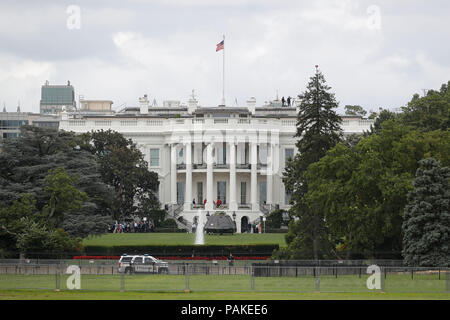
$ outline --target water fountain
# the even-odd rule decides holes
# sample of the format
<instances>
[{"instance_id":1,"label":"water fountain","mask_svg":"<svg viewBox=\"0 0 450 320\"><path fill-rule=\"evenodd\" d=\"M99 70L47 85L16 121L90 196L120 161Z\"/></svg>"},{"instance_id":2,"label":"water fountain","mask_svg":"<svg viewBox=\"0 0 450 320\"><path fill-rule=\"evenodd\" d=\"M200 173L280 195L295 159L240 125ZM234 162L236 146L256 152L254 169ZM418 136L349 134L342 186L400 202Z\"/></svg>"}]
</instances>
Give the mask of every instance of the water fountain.
<instances>
[{"instance_id":1,"label":"water fountain","mask_svg":"<svg viewBox=\"0 0 450 320\"><path fill-rule=\"evenodd\" d=\"M204 226L206 222L205 220L204 222L204 212L203 212L200 210L198 210L198 215L196 232L195 243L197 245L204 245Z\"/></svg>"}]
</instances>

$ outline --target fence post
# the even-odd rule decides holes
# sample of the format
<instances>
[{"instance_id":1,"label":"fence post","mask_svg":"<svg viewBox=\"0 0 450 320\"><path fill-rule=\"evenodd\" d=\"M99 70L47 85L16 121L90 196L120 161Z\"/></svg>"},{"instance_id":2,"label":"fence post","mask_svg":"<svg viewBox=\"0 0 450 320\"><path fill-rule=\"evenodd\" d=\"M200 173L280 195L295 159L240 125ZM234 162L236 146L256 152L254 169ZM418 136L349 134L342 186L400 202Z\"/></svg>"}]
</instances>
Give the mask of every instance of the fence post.
<instances>
[{"instance_id":1,"label":"fence post","mask_svg":"<svg viewBox=\"0 0 450 320\"><path fill-rule=\"evenodd\" d=\"M55 291L60 291L60 273L59 271L60 267L59 265L55 265Z\"/></svg>"},{"instance_id":2,"label":"fence post","mask_svg":"<svg viewBox=\"0 0 450 320\"><path fill-rule=\"evenodd\" d=\"M254 289L254 267L251 267L250 276L251 281L250 282L252 292Z\"/></svg>"},{"instance_id":3,"label":"fence post","mask_svg":"<svg viewBox=\"0 0 450 320\"><path fill-rule=\"evenodd\" d=\"M121 287L120 292L125 292L125 272L122 272L121 275Z\"/></svg>"},{"instance_id":4,"label":"fence post","mask_svg":"<svg viewBox=\"0 0 450 320\"><path fill-rule=\"evenodd\" d=\"M190 292L189 277L189 266L187 263L186 267L185 276L185 293L189 293Z\"/></svg>"},{"instance_id":5,"label":"fence post","mask_svg":"<svg viewBox=\"0 0 450 320\"><path fill-rule=\"evenodd\" d=\"M446 289L447 293L450 293L450 269L448 268L447 267L445 271L446 275Z\"/></svg>"},{"instance_id":6,"label":"fence post","mask_svg":"<svg viewBox=\"0 0 450 320\"><path fill-rule=\"evenodd\" d=\"M413 280L414 273L414 269L412 267L411 272L411 279Z\"/></svg>"},{"instance_id":7,"label":"fence post","mask_svg":"<svg viewBox=\"0 0 450 320\"><path fill-rule=\"evenodd\" d=\"M317 272L317 275L315 279L315 288L316 292L320 292L320 277Z\"/></svg>"}]
</instances>

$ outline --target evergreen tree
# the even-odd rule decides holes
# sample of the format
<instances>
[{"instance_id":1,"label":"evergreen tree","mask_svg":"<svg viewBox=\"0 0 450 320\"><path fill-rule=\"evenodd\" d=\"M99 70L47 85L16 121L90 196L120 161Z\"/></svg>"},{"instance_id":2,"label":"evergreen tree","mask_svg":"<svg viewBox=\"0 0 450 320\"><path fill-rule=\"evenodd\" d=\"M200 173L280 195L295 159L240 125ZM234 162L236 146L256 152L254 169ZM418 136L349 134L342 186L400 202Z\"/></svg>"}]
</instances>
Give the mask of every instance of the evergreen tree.
<instances>
[{"instance_id":1,"label":"evergreen tree","mask_svg":"<svg viewBox=\"0 0 450 320\"><path fill-rule=\"evenodd\" d=\"M403 253L405 263L409 265L420 266L448 266L450 261L450 190L449 186L450 172L450 167L441 167L440 163L433 158L427 158L418 163L422 166L417 169L416 176L413 182L414 189L408 193L408 203L405 208L404 215L403 230L404 234L403 241L404 246Z\"/></svg>"},{"instance_id":2,"label":"evergreen tree","mask_svg":"<svg viewBox=\"0 0 450 320\"><path fill-rule=\"evenodd\" d=\"M317 68L315 75L311 77L305 92L298 96L301 102L297 119L297 129L295 137L299 138L296 144L298 154L287 164L283 179L287 190L291 192L292 216L298 216L298 220L290 224L290 232L287 240L291 249L305 254L304 258L319 259L319 252L325 253L331 250L323 214L318 208L308 206L304 200L304 196L308 190L305 173L309 165L316 162L325 155L327 151L336 145L342 139L341 119L334 110L339 106L333 93L328 91L332 88L327 85L322 73Z\"/></svg>"}]
</instances>

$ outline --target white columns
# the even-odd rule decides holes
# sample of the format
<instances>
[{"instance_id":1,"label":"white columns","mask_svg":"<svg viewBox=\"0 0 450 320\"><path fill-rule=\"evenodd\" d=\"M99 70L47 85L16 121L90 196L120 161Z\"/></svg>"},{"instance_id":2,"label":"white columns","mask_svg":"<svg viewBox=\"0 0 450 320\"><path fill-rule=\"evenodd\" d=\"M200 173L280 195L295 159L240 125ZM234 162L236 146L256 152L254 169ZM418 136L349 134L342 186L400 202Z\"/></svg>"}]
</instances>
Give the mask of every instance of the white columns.
<instances>
[{"instance_id":1,"label":"white columns","mask_svg":"<svg viewBox=\"0 0 450 320\"><path fill-rule=\"evenodd\" d=\"M192 149L191 144L192 143L189 142L185 143L186 165L185 191L184 211L185 210L190 210L191 208L192 196Z\"/></svg>"},{"instance_id":2,"label":"white columns","mask_svg":"<svg viewBox=\"0 0 450 320\"><path fill-rule=\"evenodd\" d=\"M229 210L233 210L233 211L237 210L236 191L237 190L236 185L236 147L235 142L230 142L230 174L230 183L229 181L230 186L229 191L230 189L229 202Z\"/></svg>"},{"instance_id":3,"label":"white columns","mask_svg":"<svg viewBox=\"0 0 450 320\"><path fill-rule=\"evenodd\" d=\"M274 156L273 158L274 146L271 144L269 144L268 153L268 158L266 170L267 170L266 174L267 184L266 183L267 190L266 195L267 193L267 199L266 203L270 205L273 203L273 162Z\"/></svg>"},{"instance_id":4,"label":"white columns","mask_svg":"<svg viewBox=\"0 0 450 320\"><path fill-rule=\"evenodd\" d=\"M207 194L206 198L207 202L206 203L205 210L213 210L213 199L214 201L213 192L213 145L214 144L210 143L207 146L207 171L206 188Z\"/></svg>"},{"instance_id":5,"label":"white columns","mask_svg":"<svg viewBox=\"0 0 450 320\"><path fill-rule=\"evenodd\" d=\"M252 210L255 211L259 210L259 207L257 197L257 143L255 142L251 142L251 155L250 153L251 159L251 202Z\"/></svg>"},{"instance_id":6,"label":"white columns","mask_svg":"<svg viewBox=\"0 0 450 320\"><path fill-rule=\"evenodd\" d=\"M172 204L176 204L177 202L177 151L176 144L171 144L171 159L170 180L170 185L171 189L170 198L170 203Z\"/></svg>"}]
</instances>

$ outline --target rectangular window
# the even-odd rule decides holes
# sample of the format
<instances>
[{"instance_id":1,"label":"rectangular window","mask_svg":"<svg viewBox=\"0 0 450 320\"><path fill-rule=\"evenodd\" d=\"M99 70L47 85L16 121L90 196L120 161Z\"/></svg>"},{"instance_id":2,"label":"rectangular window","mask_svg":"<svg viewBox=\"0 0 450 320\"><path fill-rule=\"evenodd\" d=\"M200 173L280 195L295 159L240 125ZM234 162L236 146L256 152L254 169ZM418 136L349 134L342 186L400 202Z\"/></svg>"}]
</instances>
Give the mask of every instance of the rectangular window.
<instances>
[{"instance_id":1,"label":"rectangular window","mask_svg":"<svg viewBox=\"0 0 450 320\"><path fill-rule=\"evenodd\" d=\"M203 204L203 182L197 182L197 203L199 204Z\"/></svg>"},{"instance_id":2,"label":"rectangular window","mask_svg":"<svg viewBox=\"0 0 450 320\"><path fill-rule=\"evenodd\" d=\"M184 155L184 148L180 148L177 152L177 164L185 164Z\"/></svg>"},{"instance_id":3,"label":"rectangular window","mask_svg":"<svg viewBox=\"0 0 450 320\"><path fill-rule=\"evenodd\" d=\"M177 204L181 205L184 204L185 188L185 183L183 182L177 182Z\"/></svg>"},{"instance_id":4,"label":"rectangular window","mask_svg":"<svg viewBox=\"0 0 450 320\"><path fill-rule=\"evenodd\" d=\"M286 148L285 151L285 164L287 164L287 162L291 159L293 159L294 155L294 149L292 148Z\"/></svg>"},{"instance_id":5,"label":"rectangular window","mask_svg":"<svg viewBox=\"0 0 450 320\"><path fill-rule=\"evenodd\" d=\"M222 145L219 145L216 150L217 152L217 164L221 165L226 164L226 143L222 143Z\"/></svg>"},{"instance_id":6,"label":"rectangular window","mask_svg":"<svg viewBox=\"0 0 450 320\"><path fill-rule=\"evenodd\" d=\"M267 194L266 181L262 181L259 183L260 197L260 204L265 204L267 198Z\"/></svg>"},{"instance_id":7,"label":"rectangular window","mask_svg":"<svg viewBox=\"0 0 450 320\"><path fill-rule=\"evenodd\" d=\"M226 181L218 181L217 184L217 201L219 198L222 202L222 204L226 204Z\"/></svg>"},{"instance_id":8,"label":"rectangular window","mask_svg":"<svg viewBox=\"0 0 450 320\"><path fill-rule=\"evenodd\" d=\"M246 182L241 182L241 188L240 192L241 196L241 204L245 204L247 203L246 186Z\"/></svg>"},{"instance_id":9,"label":"rectangular window","mask_svg":"<svg viewBox=\"0 0 450 320\"><path fill-rule=\"evenodd\" d=\"M155 148L151 148L150 151L150 167L159 167L160 163L159 154L159 149Z\"/></svg>"},{"instance_id":10,"label":"rectangular window","mask_svg":"<svg viewBox=\"0 0 450 320\"><path fill-rule=\"evenodd\" d=\"M267 164L267 153L268 147L267 149L267 144L262 144L260 145L259 145L257 149L258 149L258 163L261 164Z\"/></svg>"}]
</instances>

